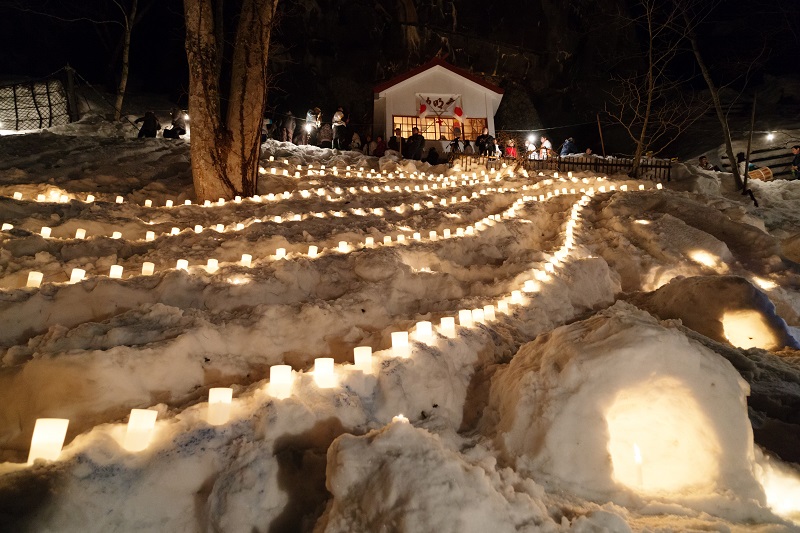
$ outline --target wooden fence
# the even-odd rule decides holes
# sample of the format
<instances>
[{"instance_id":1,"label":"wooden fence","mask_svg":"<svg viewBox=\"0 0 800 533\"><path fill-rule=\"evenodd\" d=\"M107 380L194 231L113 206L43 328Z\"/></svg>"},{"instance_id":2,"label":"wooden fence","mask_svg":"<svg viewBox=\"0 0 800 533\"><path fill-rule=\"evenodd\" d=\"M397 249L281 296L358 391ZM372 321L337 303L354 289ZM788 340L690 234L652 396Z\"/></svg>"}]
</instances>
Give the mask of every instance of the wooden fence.
<instances>
[{"instance_id":1,"label":"wooden fence","mask_svg":"<svg viewBox=\"0 0 800 533\"><path fill-rule=\"evenodd\" d=\"M472 171L474 167L482 166L488 169L493 168L497 169L502 167L503 163L520 165L529 172L549 171L568 172L588 171L597 174L611 175L616 174L629 174L633 167L633 159L574 156L558 157L552 157L547 159L505 158L494 158L461 153L450 154L449 165L453 166L457 163L466 172ZM658 159L648 158L642 160L639 170L639 177L659 181L670 181L672 161L665 159Z\"/></svg>"}]
</instances>

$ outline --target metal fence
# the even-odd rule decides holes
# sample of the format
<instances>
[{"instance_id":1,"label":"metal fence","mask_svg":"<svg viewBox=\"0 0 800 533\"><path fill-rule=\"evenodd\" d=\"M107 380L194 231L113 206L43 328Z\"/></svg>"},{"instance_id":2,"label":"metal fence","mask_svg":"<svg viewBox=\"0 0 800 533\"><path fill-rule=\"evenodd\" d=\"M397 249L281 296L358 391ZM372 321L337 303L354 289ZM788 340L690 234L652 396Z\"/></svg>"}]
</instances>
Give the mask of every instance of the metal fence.
<instances>
[{"instance_id":1,"label":"metal fence","mask_svg":"<svg viewBox=\"0 0 800 533\"><path fill-rule=\"evenodd\" d=\"M59 125L67 125L70 121L68 99L64 86L60 79L49 79L39 81L16 84L0 87L0 129L15 130L26 130L39 129Z\"/></svg>"},{"instance_id":2,"label":"metal fence","mask_svg":"<svg viewBox=\"0 0 800 533\"><path fill-rule=\"evenodd\" d=\"M450 166L457 164L466 172L471 171L474 167L499 168L505 163L521 166L530 172L548 171L569 172L588 171L598 174L629 174L633 168L633 159L618 158L586 157L580 156L552 157L545 159L510 158L502 157L497 158L460 153L452 153L449 160ZM639 169L639 177L660 181L670 181L672 162L668 159L658 159L648 158L641 161Z\"/></svg>"}]
</instances>

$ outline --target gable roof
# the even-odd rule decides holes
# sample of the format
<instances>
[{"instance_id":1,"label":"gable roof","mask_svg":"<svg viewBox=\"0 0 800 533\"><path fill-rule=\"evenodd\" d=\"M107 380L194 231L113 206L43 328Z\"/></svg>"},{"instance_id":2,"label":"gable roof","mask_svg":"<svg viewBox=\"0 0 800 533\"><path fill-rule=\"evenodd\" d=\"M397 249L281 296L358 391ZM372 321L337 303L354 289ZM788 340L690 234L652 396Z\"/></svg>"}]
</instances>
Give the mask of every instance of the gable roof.
<instances>
[{"instance_id":1,"label":"gable roof","mask_svg":"<svg viewBox=\"0 0 800 533\"><path fill-rule=\"evenodd\" d=\"M439 66L488 89L498 94L504 94L504 89L488 81L483 78L463 69L456 67L439 57L436 57L431 60L415 68L393 78L377 85L373 88L373 92L377 94L432 68Z\"/></svg>"}]
</instances>

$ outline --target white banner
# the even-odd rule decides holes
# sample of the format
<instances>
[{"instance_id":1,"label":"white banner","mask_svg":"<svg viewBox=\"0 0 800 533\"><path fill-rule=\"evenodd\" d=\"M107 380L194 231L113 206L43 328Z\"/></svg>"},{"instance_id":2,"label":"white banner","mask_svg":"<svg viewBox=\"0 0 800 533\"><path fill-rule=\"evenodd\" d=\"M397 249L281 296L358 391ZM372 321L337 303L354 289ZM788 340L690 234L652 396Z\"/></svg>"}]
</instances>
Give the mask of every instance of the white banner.
<instances>
[{"instance_id":1,"label":"white banner","mask_svg":"<svg viewBox=\"0 0 800 533\"><path fill-rule=\"evenodd\" d=\"M461 98L461 94L427 94L417 93L418 105L418 113L421 118L429 114L434 114L438 116L445 114L451 114L456 107Z\"/></svg>"}]
</instances>

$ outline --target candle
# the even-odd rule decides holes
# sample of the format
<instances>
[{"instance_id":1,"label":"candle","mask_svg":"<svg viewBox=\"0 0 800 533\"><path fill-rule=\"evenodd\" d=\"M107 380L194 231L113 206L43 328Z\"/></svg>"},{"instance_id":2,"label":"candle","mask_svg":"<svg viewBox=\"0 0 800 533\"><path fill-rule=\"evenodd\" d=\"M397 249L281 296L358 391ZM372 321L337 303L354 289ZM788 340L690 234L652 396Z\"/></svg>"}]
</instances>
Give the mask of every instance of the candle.
<instances>
[{"instance_id":1,"label":"candle","mask_svg":"<svg viewBox=\"0 0 800 533\"><path fill-rule=\"evenodd\" d=\"M440 321L440 326L439 330L442 335L448 338L456 338L455 321L454 317L442 317Z\"/></svg>"},{"instance_id":2,"label":"candle","mask_svg":"<svg viewBox=\"0 0 800 533\"><path fill-rule=\"evenodd\" d=\"M414 232L412 238L417 241L421 240L421 234L418 232Z\"/></svg>"},{"instance_id":3,"label":"candle","mask_svg":"<svg viewBox=\"0 0 800 533\"><path fill-rule=\"evenodd\" d=\"M83 280L85 275L85 270L78 268L74 268L71 273L69 283L72 284L77 283Z\"/></svg>"},{"instance_id":4,"label":"candle","mask_svg":"<svg viewBox=\"0 0 800 533\"><path fill-rule=\"evenodd\" d=\"M383 244L386 245L387 245L391 244L391 240L392 242L391 236L387 236L389 235L383 237Z\"/></svg>"},{"instance_id":5,"label":"candle","mask_svg":"<svg viewBox=\"0 0 800 533\"><path fill-rule=\"evenodd\" d=\"M220 233L224 232L224 225L220 223L215 226L216 231Z\"/></svg>"},{"instance_id":6,"label":"candle","mask_svg":"<svg viewBox=\"0 0 800 533\"><path fill-rule=\"evenodd\" d=\"M59 201L61 203L67 203L69 202L69 198L68 195L64 194L62 194L61 196L60 194Z\"/></svg>"},{"instance_id":7,"label":"candle","mask_svg":"<svg viewBox=\"0 0 800 533\"><path fill-rule=\"evenodd\" d=\"M397 242L400 243L404 243L405 241L405 235L401 235L403 234L397 236Z\"/></svg>"},{"instance_id":8,"label":"candle","mask_svg":"<svg viewBox=\"0 0 800 533\"><path fill-rule=\"evenodd\" d=\"M243 267L251 267L252 261L252 255L248 254L243 254L241 258L240 263Z\"/></svg>"},{"instance_id":9,"label":"candle","mask_svg":"<svg viewBox=\"0 0 800 533\"><path fill-rule=\"evenodd\" d=\"M134 452L146 449L150 442L153 433L158 412L150 409L132 409L130 415L125 438L123 446L126 450Z\"/></svg>"},{"instance_id":10,"label":"candle","mask_svg":"<svg viewBox=\"0 0 800 533\"><path fill-rule=\"evenodd\" d=\"M472 319L475 323L477 323L481 324L485 323L485 319L484 312L482 308L476 308L471 311Z\"/></svg>"},{"instance_id":11,"label":"candle","mask_svg":"<svg viewBox=\"0 0 800 533\"><path fill-rule=\"evenodd\" d=\"M495 320L496 316L495 315L495 309L493 305L487 305L483 307L483 309L484 317L486 321L491 321Z\"/></svg>"},{"instance_id":12,"label":"candle","mask_svg":"<svg viewBox=\"0 0 800 533\"><path fill-rule=\"evenodd\" d=\"M42 459L53 461L57 460L61 452L65 438L69 422L67 419L46 418L41 418L36 420L32 437L27 464L32 465L36 459Z\"/></svg>"},{"instance_id":13,"label":"candle","mask_svg":"<svg viewBox=\"0 0 800 533\"><path fill-rule=\"evenodd\" d=\"M318 247L315 245L310 245L308 251L308 256L311 258L316 258L318 255Z\"/></svg>"},{"instance_id":14,"label":"candle","mask_svg":"<svg viewBox=\"0 0 800 533\"><path fill-rule=\"evenodd\" d=\"M176 265L176 269L179 270L183 270L188 271L188 260L184 259L178 259Z\"/></svg>"},{"instance_id":15,"label":"candle","mask_svg":"<svg viewBox=\"0 0 800 533\"><path fill-rule=\"evenodd\" d=\"M194 232L198 234L202 232L203 230L203 229L202 225L195 225L194 228Z\"/></svg>"},{"instance_id":16,"label":"candle","mask_svg":"<svg viewBox=\"0 0 800 533\"><path fill-rule=\"evenodd\" d=\"M225 204L225 199L223 198L219 198L217 204L221 206Z\"/></svg>"},{"instance_id":17,"label":"candle","mask_svg":"<svg viewBox=\"0 0 800 533\"><path fill-rule=\"evenodd\" d=\"M78 228L77 230L76 228L75 238L78 239L84 239L86 235L86 230L82 228Z\"/></svg>"},{"instance_id":18,"label":"candle","mask_svg":"<svg viewBox=\"0 0 800 533\"><path fill-rule=\"evenodd\" d=\"M446 238L450 238L451 236L451 230L448 228L447 228L443 230L443 237Z\"/></svg>"},{"instance_id":19,"label":"candle","mask_svg":"<svg viewBox=\"0 0 800 533\"><path fill-rule=\"evenodd\" d=\"M336 386L337 382L334 369L334 358L315 358L314 363L314 378L315 382L319 388L332 388Z\"/></svg>"},{"instance_id":20,"label":"candle","mask_svg":"<svg viewBox=\"0 0 800 533\"><path fill-rule=\"evenodd\" d=\"M369 346L359 346L354 348L354 365L357 370L359 370L365 374L373 374L372 361L372 348Z\"/></svg>"},{"instance_id":21,"label":"candle","mask_svg":"<svg viewBox=\"0 0 800 533\"><path fill-rule=\"evenodd\" d=\"M662 190L663 189L663 185L660 183L659 182L656 186L656 187L658 190Z\"/></svg>"},{"instance_id":22,"label":"candle","mask_svg":"<svg viewBox=\"0 0 800 533\"><path fill-rule=\"evenodd\" d=\"M86 202L89 203L94 202L95 198L94 196L90 194L91 195L87 195Z\"/></svg>"},{"instance_id":23,"label":"candle","mask_svg":"<svg viewBox=\"0 0 800 533\"><path fill-rule=\"evenodd\" d=\"M154 263L150 262L144 262L142 266L142 275L147 276L153 275L154 271Z\"/></svg>"},{"instance_id":24,"label":"candle","mask_svg":"<svg viewBox=\"0 0 800 533\"><path fill-rule=\"evenodd\" d=\"M205 200L203 204L203 207L210 207L211 205L211 204L210 200Z\"/></svg>"},{"instance_id":25,"label":"candle","mask_svg":"<svg viewBox=\"0 0 800 533\"><path fill-rule=\"evenodd\" d=\"M44 194L38 194L37 197L37 202L42 202L46 201L46 198Z\"/></svg>"},{"instance_id":26,"label":"candle","mask_svg":"<svg viewBox=\"0 0 800 533\"><path fill-rule=\"evenodd\" d=\"M109 275L110 278L117 279L121 279L123 271L123 267L120 265L111 265Z\"/></svg>"},{"instance_id":27,"label":"candle","mask_svg":"<svg viewBox=\"0 0 800 533\"><path fill-rule=\"evenodd\" d=\"M236 231L240 231L245 228L243 223L237 223L235 227Z\"/></svg>"},{"instance_id":28,"label":"candle","mask_svg":"<svg viewBox=\"0 0 800 533\"><path fill-rule=\"evenodd\" d=\"M345 241L339 241L338 248L339 252L345 253L348 251L349 247L347 242Z\"/></svg>"},{"instance_id":29,"label":"candle","mask_svg":"<svg viewBox=\"0 0 800 533\"><path fill-rule=\"evenodd\" d=\"M434 229L429 232L429 236L430 240L435 241L437 240L437 233Z\"/></svg>"},{"instance_id":30,"label":"candle","mask_svg":"<svg viewBox=\"0 0 800 533\"><path fill-rule=\"evenodd\" d=\"M37 288L41 285L43 278L43 273L34 271L30 271L28 275L26 285L26 287L31 288Z\"/></svg>"},{"instance_id":31,"label":"candle","mask_svg":"<svg viewBox=\"0 0 800 533\"><path fill-rule=\"evenodd\" d=\"M402 414L398 414L392 418L392 422L399 423L409 423L409 421L407 417L406 417Z\"/></svg>"},{"instance_id":32,"label":"candle","mask_svg":"<svg viewBox=\"0 0 800 533\"><path fill-rule=\"evenodd\" d=\"M221 387L219 388L209 388L208 405L207 420L209 424L217 426L227 423L230 417L233 388Z\"/></svg>"},{"instance_id":33,"label":"candle","mask_svg":"<svg viewBox=\"0 0 800 533\"><path fill-rule=\"evenodd\" d=\"M459 310L458 315L459 320L459 324L464 327L470 327L473 325L473 321L472 314L471 310Z\"/></svg>"},{"instance_id":34,"label":"candle","mask_svg":"<svg viewBox=\"0 0 800 533\"><path fill-rule=\"evenodd\" d=\"M21 200L22 198L22 193L18 192L14 192L13 194L13 198L16 200Z\"/></svg>"},{"instance_id":35,"label":"candle","mask_svg":"<svg viewBox=\"0 0 800 533\"><path fill-rule=\"evenodd\" d=\"M145 240L148 241L153 241L155 237L155 235L153 231L147 231Z\"/></svg>"},{"instance_id":36,"label":"candle","mask_svg":"<svg viewBox=\"0 0 800 533\"><path fill-rule=\"evenodd\" d=\"M282 259L286 257L286 249L284 248L277 248L276 253L275 255L276 259Z\"/></svg>"},{"instance_id":37,"label":"candle","mask_svg":"<svg viewBox=\"0 0 800 533\"><path fill-rule=\"evenodd\" d=\"M428 340L432 338L432 326L431 322L427 321L420 321L416 323L415 334L416 339L424 341Z\"/></svg>"},{"instance_id":38,"label":"candle","mask_svg":"<svg viewBox=\"0 0 800 533\"><path fill-rule=\"evenodd\" d=\"M184 201L184 205L188 205L187 206L192 204L191 200L188 199Z\"/></svg>"},{"instance_id":39,"label":"candle","mask_svg":"<svg viewBox=\"0 0 800 533\"><path fill-rule=\"evenodd\" d=\"M174 203L173 200L167 200L165 204L165 206L169 208L169 207L173 207Z\"/></svg>"},{"instance_id":40,"label":"candle","mask_svg":"<svg viewBox=\"0 0 800 533\"><path fill-rule=\"evenodd\" d=\"M42 227L40 232L41 236L45 238L49 238L51 235L52 231L50 227Z\"/></svg>"},{"instance_id":41,"label":"candle","mask_svg":"<svg viewBox=\"0 0 800 533\"><path fill-rule=\"evenodd\" d=\"M502 301L499 301L497 307L498 311L499 311L505 314L508 314L509 312L508 302L504 300L500 300Z\"/></svg>"},{"instance_id":42,"label":"candle","mask_svg":"<svg viewBox=\"0 0 800 533\"><path fill-rule=\"evenodd\" d=\"M180 233L180 229L177 227L172 227L171 230L170 235L177 235Z\"/></svg>"},{"instance_id":43,"label":"candle","mask_svg":"<svg viewBox=\"0 0 800 533\"><path fill-rule=\"evenodd\" d=\"M410 348L408 336L408 332L400 331L400 332L391 332L392 346L392 351L396 357L406 358L410 356Z\"/></svg>"},{"instance_id":44,"label":"candle","mask_svg":"<svg viewBox=\"0 0 800 533\"><path fill-rule=\"evenodd\" d=\"M287 365L274 365L270 367L270 382L268 385L268 393L272 396L278 399L283 399L288 398L291 394L293 379L291 366Z\"/></svg>"},{"instance_id":45,"label":"candle","mask_svg":"<svg viewBox=\"0 0 800 533\"><path fill-rule=\"evenodd\" d=\"M144 205L146 207L152 207L152 200L148 199L146 199Z\"/></svg>"},{"instance_id":46,"label":"candle","mask_svg":"<svg viewBox=\"0 0 800 533\"><path fill-rule=\"evenodd\" d=\"M122 204L124 202L124 198L121 196L116 196L116 200L115 200L117 204Z\"/></svg>"},{"instance_id":47,"label":"candle","mask_svg":"<svg viewBox=\"0 0 800 533\"><path fill-rule=\"evenodd\" d=\"M365 246L368 247L373 247L374 245L374 237L373 237L370 236L365 238Z\"/></svg>"},{"instance_id":48,"label":"candle","mask_svg":"<svg viewBox=\"0 0 800 533\"><path fill-rule=\"evenodd\" d=\"M538 287L535 281L531 280L529 280L525 281L522 291L526 293L533 293L538 291Z\"/></svg>"},{"instance_id":49,"label":"candle","mask_svg":"<svg viewBox=\"0 0 800 533\"><path fill-rule=\"evenodd\" d=\"M206 270L207 272L212 274L218 271L219 269L218 260L213 258L209 258L207 261Z\"/></svg>"},{"instance_id":50,"label":"candle","mask_svg":"<svg viewBox=\"0 0 800 533\"><path fill-rule=\"evenodd\" d=\"M522 297L522 292L518 290L514 290L511 294L511 303L517 304L521 304L523 302Z\"/></svg>"}]
</instances>

